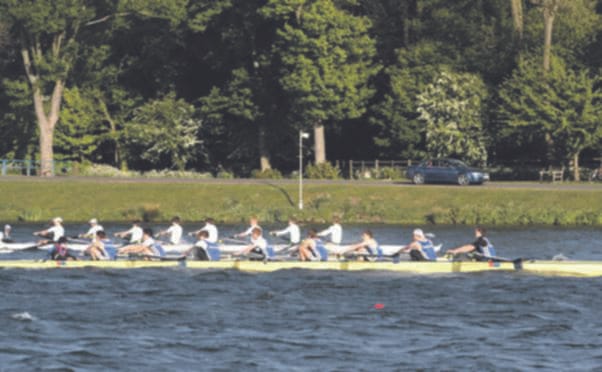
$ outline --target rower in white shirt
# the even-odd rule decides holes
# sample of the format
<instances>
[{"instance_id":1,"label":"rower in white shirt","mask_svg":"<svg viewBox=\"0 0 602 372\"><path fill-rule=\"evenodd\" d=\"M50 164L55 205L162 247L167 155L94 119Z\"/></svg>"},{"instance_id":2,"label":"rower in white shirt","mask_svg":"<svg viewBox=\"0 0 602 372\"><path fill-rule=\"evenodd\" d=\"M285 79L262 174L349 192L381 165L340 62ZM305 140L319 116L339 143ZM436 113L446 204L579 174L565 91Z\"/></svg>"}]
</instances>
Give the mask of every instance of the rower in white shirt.
<instances>
[{"instance_id":1,"label":"rower in white shirt","mask_svg":"<svg viewBox=\"0 0 602 372\"><path fill-rule=\"evenodd\" d=\"M124 239L129 236L129 243L134 244L141 243L143 238L143 229L140 227L141 221L137 220L132 223L132 227L129 230L120 232L114 234L114 236L119 237Z\"/></svg>"},{"instance_id":2,"label":"rower in white shirt","mask_svg":"<svg viewBox=\"0 0 602 372\"><path fill-rule=\"evenodd\" d=\"M81 238L90 239L95 239L98 231L104 231L103 226L99 224L97 219L95 218L94 218L89 221L90 228L85 234L81 234L77 237Z\"/></svg>"},{"instance_id":3,"label":"rower in white shirt","mask_svg":"<svg viewBox=\"0 0 602 372\"><path fill-rule=\"evenodd\" d=\"M271 235L279 237L280 236L288 235L289 237L290 246L294 246L300 244L300 229L295 218L291 217L288 221L288 227L282 230L269 232Z\"/></svg>"},{"instance_id":4,"label":"rower in white shirt","mask_svg":"<svg viewBox=\"0 0 602 372\"><path fill-rule=\"evenodd\" d=\"M333 220L333 224L327 229L322 231L317 234L320 237L330 236L330 242L337 246L340 246L342 242L343 232L342 226L340 224L340 218L336 216Z\"/></svg>"},{"instance_id":5,"label":"rower in white shirt","mask_svg":"<svg viewBox=\"0 0 602 372\"><path fill-rule=\"evenodd\" d=\"M189 234L189 235L194 236L198 236L199 232L205 231L208 233L208 237L205 240L210 243L215 244L218 242L219 236L218 229L215 224L215 222L213 218L207 218L205 221L205 225L200 229L194 232Z\"/></svg>"},{"instance_id":6,"label":"rower in white shirt","mask_svg":"<svg viewBox=\"0 0 602 372\"><path fill-rule=\"evenodd\" d=\"M183 229L181 225L181 221L179 217L175 216L177 217L172 218L171 222L171 226L166 230L159 232L158 236L169 235L169 244L176 245L180 244L183 233Z\"/></svg>"},{"instance_id":7,"label":"rower in white shirt","mask_svg":"<svg viewBox=\"0 0 602 372\"><path fill-rule=\"evenodd\" d=\"M61 217L55 217L51 222L52 226L48 229L32 233L36 236L39 236L45 239L37 243L39 244L46 244L51 241L56 242L62 237L64 237L65 233L64 227L62 226L63 220Z\"/></svg>"},{"instance_id":8,"label":"rower in white shirt","mask_svg":"<svg viewBox=\"0 0 602 372\"><path fill-rule=\"evenodd\" d=\"M4 229L3 233L0 233L0 240L4 243L12 243L14 242L12 238L11 237L11 232L12 228L10 225L6 224L4 227Z\"/></svg>"},{"instance_id":9,"label":"rower in white shirt","mask_svg":"<svg viewBox=\"0 0 602 372\"><path fill-rule=\"evenodd\" d=\"M143 231L143 235L140 243L135 243L119 249L118 252L119 255L132 254L139 254L145 256L161 257L165 255L163 248L153 238L153 231L149 228L145 228Z\"/></svg>"},{"instance_id":10,"label":"rower in white shirt","mask_svg":"<svg viewBox=\"0 0 602 372\"><path fill-rule=\"evenodd\" d=\"M259 229L261 232L262 228L259 225L259 221L257 217L256 216L252 216L249 220L250 227L246 230L245 231L235 235L234 237L239 238L243 238L248 236L252 236L254 229Z\"/></svg>"}]
</instances>

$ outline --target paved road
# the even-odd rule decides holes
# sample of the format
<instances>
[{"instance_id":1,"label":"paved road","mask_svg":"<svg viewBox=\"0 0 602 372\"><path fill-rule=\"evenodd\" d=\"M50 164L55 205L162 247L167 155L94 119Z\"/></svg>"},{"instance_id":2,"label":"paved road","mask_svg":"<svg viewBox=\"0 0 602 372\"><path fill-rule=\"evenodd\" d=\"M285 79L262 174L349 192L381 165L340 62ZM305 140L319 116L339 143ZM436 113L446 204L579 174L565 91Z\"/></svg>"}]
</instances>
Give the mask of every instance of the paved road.
<instances>
[{"instance_id":1,"label":"paved road","mask_svg":"<svg viewBox=\"0 0 602 372\"><path fill-rule=\"evenodd\" d=\"M0 178L0 184L3 182L20 181L49 182L62 182L66 181L79 182L112 183L185 183L226 185L243 184L249 185L258 184L297 185L299 180L288 179L276 180L244 179L190 179L168 178L120 178L98 177L65 177L63 176L51 178L16 176L5 176ZM602 191L602 183L550 183L528 182L491 182L481 186L470 186L470 188L501 189L522 189L541 190ZM430 185L416 186L407 181L348 180L309 180L305 179L303 184L320 185L343 185L366 186L414 187L428 187L437 188L460 187L452 185Z\"/></svg>"}]
</instances>

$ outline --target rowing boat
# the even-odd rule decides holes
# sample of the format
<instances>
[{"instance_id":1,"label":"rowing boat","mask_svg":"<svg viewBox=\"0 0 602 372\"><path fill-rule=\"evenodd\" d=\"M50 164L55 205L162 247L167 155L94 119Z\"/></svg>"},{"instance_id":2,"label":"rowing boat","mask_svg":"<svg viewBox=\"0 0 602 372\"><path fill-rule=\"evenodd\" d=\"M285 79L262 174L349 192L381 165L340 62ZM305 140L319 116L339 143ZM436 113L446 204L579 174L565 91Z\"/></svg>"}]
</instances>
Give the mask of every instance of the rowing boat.
<instances>
[{"instance_id":1,"label":"rowing boat","mask_svg":"<svg viewBox=\"0 0 602 372\"><path fill-rule=\"evenodd\" d=\"M212 270L237 270L247 272L270 272L294 269L311 270L354 271L377 271L416 274L444 274L486 272L497 271L505 272L520 271L528 274L549 276L602 277L602 261L526 261L518 266L510 262L456 262L448 261L426 262L413 262L403 261L398 263L388 262L332 261L320 262L276 261L271 262L249 261L154 261L132 260L102 261L62 261L0 260L0 269L41 269L64 268L83 268L92 267L106 269L180 268Z\"/></svg>"},{"instance_id":2,"label":"rowing boat","mask_svg":"<svg viewBox=\"0 0 602 372\"><path fill-rule=\"evenodd\" d=\"M0 253L10 253L29 249L36 248L36 242L30 242L28 243L0 243ZM191 248L192 242L187 244L180 244L176 245L166 244L162 246L165 252L169 254L179 254ZM222 253L229 254L235 253L240 251L246 246L239 244L223 244L218 247ZM400 249L400 245L382 245L381 248L384 255L392 255ZM72 243L67 244L68 249L77 252L82 252L89 246L88 244ZM284 251L289 245L278 244L273 246L276 253ZM50 250L53 246L51 243L37 248L43 250ZM339 253L337 249L329 249L329 245L325 246L333 253ZM436 246L440 249L441 246Z\"/></svg>"}]
</instances>

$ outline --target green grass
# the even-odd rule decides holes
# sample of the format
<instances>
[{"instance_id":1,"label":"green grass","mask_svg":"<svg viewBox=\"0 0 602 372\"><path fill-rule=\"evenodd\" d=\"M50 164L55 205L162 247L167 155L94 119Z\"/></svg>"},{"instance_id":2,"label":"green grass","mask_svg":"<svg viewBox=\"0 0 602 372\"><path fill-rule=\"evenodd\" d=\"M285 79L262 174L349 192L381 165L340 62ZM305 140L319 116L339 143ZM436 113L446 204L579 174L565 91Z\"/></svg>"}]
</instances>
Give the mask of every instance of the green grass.
<instances>
[{"instance_id":1,"label":"green grass","mask_svg":"<svg viewBox=\"0 0 602 372\"><path fill-rule=\"evenodd\" d=\"M186 221L198 221L210 215L221 223L240 223L255 213L263 222L282 222L291 214L307 222L329 222L334 215L340 215L347 223L436 224L538 225L579 225L602 226L602 191L535 190L523 189L501 189L474 187L399 187L387 185L322 185L312 184L305 187L305 209L301 213L297 208L297 187L292 185L244 184L224 185L209 183L121 182L76 180L31 181L13 180L0 182L0 221L45 222L55 215L71 222L83 222L94 216L104 221L127 221L137 218L156 221L165 221L177 214Z\"/></svg>"}]
</instances>

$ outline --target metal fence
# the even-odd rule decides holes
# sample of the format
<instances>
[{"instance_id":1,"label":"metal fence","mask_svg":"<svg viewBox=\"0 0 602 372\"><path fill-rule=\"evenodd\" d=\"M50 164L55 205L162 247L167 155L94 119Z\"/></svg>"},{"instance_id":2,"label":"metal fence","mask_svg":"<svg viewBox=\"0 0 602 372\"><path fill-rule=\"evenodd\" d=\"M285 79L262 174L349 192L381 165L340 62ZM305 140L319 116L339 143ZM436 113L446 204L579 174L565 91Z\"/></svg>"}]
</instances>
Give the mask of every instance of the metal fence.
<instances>
[{"instance_id":1,"label":"metal fence","mask_svg":"<svg viewBox=\"0 0 602 372\"><path fill-rule=\"evenodd\" d=\"M385 169L397 171L402 177L408 167L419 162L420 161L407 159L408 160L385 160L375 159L373 160L351 160L337 161L336 164L341 170L343 177L351 179L381 178Z\"/></svg>"},{"instance_id":2,"label":"metal fence","mask_svg":"<svg viewBox=\"0 0 602 372\"><path fill-rule=\"evenodd\" d=\"M40 161L34 160L6 159L1 159L1 176L14 175L35 176L40 175ZM53 160L51 169L52 175L62 175L70 173L72 168L72 165L70 161Z\"/></svg>"}]
</instances>

